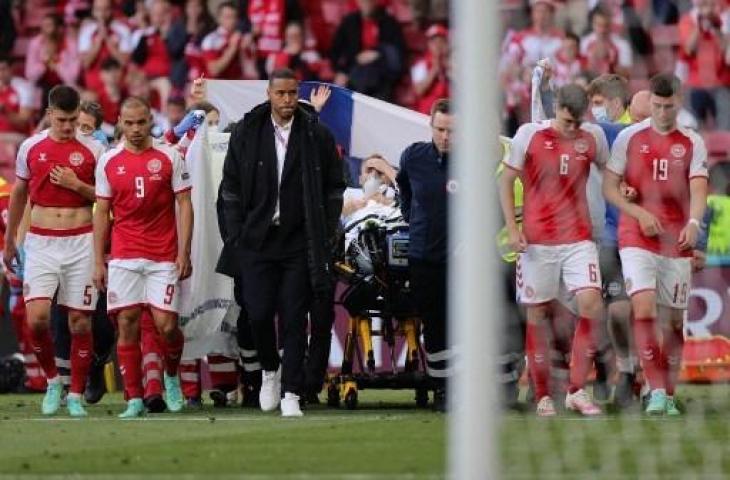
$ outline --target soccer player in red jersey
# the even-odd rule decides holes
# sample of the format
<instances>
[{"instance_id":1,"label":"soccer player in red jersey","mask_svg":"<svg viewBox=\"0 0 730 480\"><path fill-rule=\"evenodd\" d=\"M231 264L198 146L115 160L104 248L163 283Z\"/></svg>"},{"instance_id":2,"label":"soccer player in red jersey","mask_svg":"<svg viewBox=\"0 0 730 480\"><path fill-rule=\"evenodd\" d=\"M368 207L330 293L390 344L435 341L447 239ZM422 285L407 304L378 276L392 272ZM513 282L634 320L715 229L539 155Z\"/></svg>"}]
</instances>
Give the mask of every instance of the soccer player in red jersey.
<instances>
[{"instance_id":1,"label":"soccer player in red jersey","mask_svg":"<svg viewBox=\"0 0 730 480\"><path fill-rule=\"evenodd\" d=\"M72 416L86 416L81 400L93 354L93 337L91 331L91 315L95 309L97 292L92 283L93 266L92 245L92 206L94 198L94 169L103 149L102 145L92 139L78 135L76 129L80 99L77 91L68 86L56 86L49 93L49 105L47 113L51 127L23 141L19 149L16 165L16 181L11 195L3 256L6 267L14 271L13 262L17 254L16 235L30 197L30 227L24 242L26 256L23 291L30 334L29 341L48 380L48 387L42 405L43 414L53 414L60 408L62 387L55 363L55 354L49 326L51 301L56 293L58 304L69 309L69 327L71 334L71 384L66 406ZM69 177L75 177L74 188L67 187Z\"/></svg>"},{"instance_id":2,"label":"soccer player in red jersey","mask_svg":"<svg viewBox=\"0 0 730 480\"><path fill-rule=\"evenodd\" d=\"M152 117L149 105L142 99L131 97L123 102L119 121L124 139L120 145L102 156L96 170L96 186L97 206L94 215L95 267L94 280L98 288L107 290L108 313L116 314L119 331L117 353L129 405L119 418L133 418L144 414L142 375L142 359L140 347L140 318L142 307L148 306L165 343L165 381L167 409L174 412L182 410L183 400L178 372L184 339L178 324L179 281L188 277L192 271L190 255L193 220L193 211L190 196L191 183L182 158L177 151L168 146L155 144L150 134ZM104 261L104 251L110 229L110 212L115 219L111 227L112 245L108 271Z\"/></svg>"},{"instance_id":3,"label":"soccer player in red jersey","mask_svg":"<svg viewBox=\"0 0 730 480\"><path fill-rule=\"evenodd\" d=\"M598 126L581 122L589 104L585 91L576 85L566 85L556 92L556 118L539 123L529 123L520 127L513 140L511 154L500 180L500 198L512 249L520 253L517 268L517 287L520 302L525 305L527 313L526 347L530 374L535 386L538 416L554 416L556 411L548 390L549 366L549 333L547 325L550 302L557 298L561 280L577 298L578 319L572 344L570 378L565 407L585 415L596 415L602 413L583 388L596 352L594 331L602 313L601 284L596 244L591 240L592 230L586 194L586 184L592 162L602 168L608 158L608 146L604 133ZM519 175L524 185L523 231L516 224L513 194L514 182Z\"/></svg>"},{"instance_id":4,"label":"soccer player in red jersey","mask_svg":"<svg viewBox=\"0 0 730 480\"><path fill-rule=\"evenodd\" d=\"M682 355L684 312L687 308L691 277L691 260L706 205L707 187L707 152L703 140L696 132L677 126L677 114L682 104L681 81L672 74L660 74L651 79L651 117L622 131L613 144L611 158L606 169L603 188L606 199L621 210L618 234L620 253L626 287L632 303L635 339L647 380L652 390L646 413L656 415L680 415L673 397ZM628 201L618 192L621 179L639 193L634 201ZM661 319L663 332L661 345L655 333L657 318Z\"/></svg>"}]
</instances>

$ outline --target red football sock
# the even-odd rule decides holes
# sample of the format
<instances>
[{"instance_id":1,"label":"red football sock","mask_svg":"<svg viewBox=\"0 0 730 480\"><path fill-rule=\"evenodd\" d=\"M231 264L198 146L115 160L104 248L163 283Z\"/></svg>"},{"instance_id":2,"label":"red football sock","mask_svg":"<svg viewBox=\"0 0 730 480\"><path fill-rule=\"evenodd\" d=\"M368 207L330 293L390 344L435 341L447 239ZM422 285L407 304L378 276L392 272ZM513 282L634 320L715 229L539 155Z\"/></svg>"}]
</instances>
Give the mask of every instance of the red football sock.
<instances>
[{"instance_id":1,"label":"red football sock","mask_svg":"<svg viewBox=\"0 0 730 480\"><path fill-rule=\"evenodd\" d=\"M89 371L93 357L93 336L91 332L72 334L71 339L71 353L70 357L71 371L71 382L69 392L79 394L84 392Z\"/></svg>"},{"instance_id":2,"label":"red football sock","mask_svg":"<svg viewBox=\"0 0 730 480\"><path fill-rule=\"evenodd\" d=\"M200 360L182 360L179 367L181 383L181 387L183 394L186 398L199 398L201 395L202 386L200 380Z\"/></svg>"},{"instance_id":3,"label":"red football sock","mask_svg":"<svg viewBox=\"0 0 730 480\"><path fill-rule=\"evenodd\" d=\"M125 397L128 399L139 398L143 398L142 375L142 357L139 343L124 345L117 345L117 354L125 390Z\"/></svg>"},{"instance_id":4,"label":"red football sock","mask_svg":"<svg viewBox=\"0 0 730 480\"><path fill-rule=\"evenodd\" d=\"M535 391L535 399L538 401L544 397L549 395L548 386L550 364L547 331L544 325L537 325L528 323L526 330L526 350L528 359L529 373L534 385Z\"/></svg>"},{"instance_id":5,"label":"red football sock","mask_svg":"<svg viewBox=\"0 0 730 480\"><path fill-rule=\"evenodd\" d=\"M684 335L683 326L677 329L673 328L664 331L663 353L666 363L666 394L673 397L677 382L681 365L682 356L684 341Z\"/></svg>"},{"instance_id":6,"label":"red football sock","mask_svg":"<svg viewBox=\"0 0 730 480\"><path fill-rule=\"evenodd\" d=\"M36 356L36 360L44 372L47 379L52 379L57 377L58 373L55 362L55 352L52 337L49 329L37 330L29 328L29 342L32 349Z\"/></svg>"},{"instance_id":7,"label":"red football sock","mask_svg":"<svg viewBox=\"0 0 730 480\"><path fill-rule=\"evenodd\" d=\"M142 366L144 374L143 380L144 390L144 397L147 398L157 395L162 395L163 390L162 385L162 366L163 348L161 339L153 322L151 316L143 314L141 320L141 340Z\"/></svg>"},{"instance_id":8,"label":"red football sock","mask_svg":"<svg viewBox=\"0 0 730 480\"><path fill-rule=\"evenodd\" d=\"M568 392L573 393L583 388L587 377L591 369L596 352L595 343L592 332L592 320L585 317L579 317L577 321L572 345L571 354L570 382Z\"/></svg>"},{"instance_id":9,"label":"red football sock","mask_svg":"<svg viewBox=\"0 0 730 480\"><path fill-rule=\"evenodd\" d=\"M236 364L236 359L230 358L222 355L210 354L207 355L208 367L212 388L226 392L234 390L238 384L238 374Z\"/></svg>"},{"instance_id":10,"label":"red football sock","mask_svg":"<svg viewBox=\"0 0 730 480\"><path fill-rule=\"evenodd\" d=\"M634 330L635 342L639 355L644 374L652 390L665 388L665 377L663 356L658 344L655 331L655 325L656 319L653 317L634 318Z\"/></svg>"},{"instance_id":11,"label":"red football sock","mask_svg":"<svg viewBox=\"0 0 730 480\"><path fill-rule=\"evenodd\" d=\"M177 375L184 344L184 336L182 332L178 327L171 337L165 338L165 371L169 377Z\"/></svg>"}]
</instances>

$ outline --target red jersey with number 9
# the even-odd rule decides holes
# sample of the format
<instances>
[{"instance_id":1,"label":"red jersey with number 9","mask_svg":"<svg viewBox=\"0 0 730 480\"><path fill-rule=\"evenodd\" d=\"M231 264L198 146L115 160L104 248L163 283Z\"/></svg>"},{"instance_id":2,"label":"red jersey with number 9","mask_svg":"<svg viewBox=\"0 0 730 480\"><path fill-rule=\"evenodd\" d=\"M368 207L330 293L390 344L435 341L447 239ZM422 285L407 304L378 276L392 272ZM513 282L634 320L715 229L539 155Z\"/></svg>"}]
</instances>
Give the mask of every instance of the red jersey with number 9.
<instances>
[{"instance_id":1,"label":"red jersey with number 9","mask_svg":"<svg viewBox=\"0 0 730 480\"><path fill-rule=\"evenodd\" d=\"M608 144L602 129L596 125L583 123L572 138L562 136L552 127L551 120L538 123L529 123L520 127L512 141L510 157L504 164L508 167L519 171L524 188L523 231L529 244L554 245L575 243L592 239L592 227L587 198L586 188L591 162L603 166L608 158Z\"/></svg>"},{"instance_id":2,"label":"red jersey with number 9","mask_svg":"<svg viewBox=\"0 0 730 480\"><path fill-rule=\"evenodd\" d=\"M144 259L161 262L174 262L177 255L177 226L175 212L175 194L191 189L191 181L180 153L167 146L157 144L140 153L134 153L120 146L102 156L97 167L96 197L110 200L113 217L111 259Z\"/></svg>"},{"instance_id":3,"label":"red jersey with number 9","mask_svg":"<svg viewBox=\"0 0 730 480\"><path fill-rule=\"evenodd\" d=\"M689 220L690 198L690 179L697 177L707 177L707 151L702 139L696 132L679 128L665 135L657 131L651 126L651 118L620 131L613 145L611 156L607 169L622 176L626 183L637 190L639 196L633 201L654 215L665 229L662 235L647 237L643 235L638 221L627 215L620 215L618 234L619 247L637 247L670 257L692 256L692 250L682 251L677 248L677 241L680 233Z\"/></svg>"}]
</instances>

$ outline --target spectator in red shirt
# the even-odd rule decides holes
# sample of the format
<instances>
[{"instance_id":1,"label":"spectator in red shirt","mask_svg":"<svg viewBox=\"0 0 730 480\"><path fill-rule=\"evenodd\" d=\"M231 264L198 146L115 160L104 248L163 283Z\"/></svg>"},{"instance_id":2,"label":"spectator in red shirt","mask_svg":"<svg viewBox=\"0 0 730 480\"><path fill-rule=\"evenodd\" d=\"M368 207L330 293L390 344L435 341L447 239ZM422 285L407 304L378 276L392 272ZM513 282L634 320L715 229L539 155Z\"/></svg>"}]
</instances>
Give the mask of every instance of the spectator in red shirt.
<instances>
[{"instance_id":1,"label":"spectator in red shirt","mask_svg":"<svg viewBox=\"0 0 730 480\"><path fill-rule=\"evenodd\" d=\"M119 116L121 103L125 98L127 93L123 86L123 76L122 67L116 59L112 58L107 58L101 65L101 76L102 87L97 90L98 94L98 102L102 107L104 122L111 126L116 125Z\"/></svg>"},{"instance_id":2,"label":"spectator in red shirt","mask_svg":"<svg viewBox=\"0 0 730 480\"><path fill-rule=\"evenodd\" d=\"M436 100L449 97L450 85L450 73L448 31L446 27L437 24L430 27L426 33L428 50L421 59L416 62L411 69L411 80L417 97L416 110L425 114L430 114L432 105Z\"/></svg>"},{"instance_id":3,"label":"spectator in red shirt","mask_svg":"<svg viewBox=\"0 0 730 480\"><path fill-rule=\"evenodd\" d=\"M41 32L29 42L25 68L25 77L41 89L44 102L48 92L53 86L61 84L75 85L80 72L80 62L76 42L65 34L62 21L59 16L51 14L44 17L41 23Z\"/></svg>"},{"instance_id":4,"label":"spectator in red shirt","mask_svg":"<svg viewBox=\"0 0 730 480\"><path fill-rule=\"evenodd\" d=\"M248 4L245 10L247 16L246 20L250 25L253 36L259 65L262 75L265 73L265 64L270 55L283 51L285 39L285 28L292 22L303 22L303 13L298 0L249 0L240 3Z\"/></svg>"},{"instance_id":5,"label":"spectator in red shirt","mask_svg":"<svg viewBox=\"0 0 730 480\"><path fill-rule=\"evenodd\" d=\"M237 30L238 14L236 6L231 2L224 2L218 7L217 18L218 28L204 38L201 46L206 65L207 74L212 78L229 79L239 79L244 78L241 57L241 53L252 45L252 35L244 34Z\"/></svg>"},{"instance_id":6,"label":"spectator in red shirt","mask_svg":"<svg viewBox=\"0 0 730 480\"><path fill-rule=\"evenodd\" d=\"M111 56L123 67L128 61L132 49L130 29L122 22L112 18L113 10L112 0L95 0L92 9L93 19L83 24L79 32L78 49L82 56L83 80L86 88L93 89L101 88L100 72L102 63Z\"/></svg>"},{"instance_id":7,"label":"spectator in red shirt","mask_svg":"<svg viewBox=\"0 0 730 480\"><path fill-rule=\"evenodd\" d=\"M405 44L400 24L378 4L376 0L358 0L358 10L344 17L335 34L331 52L332 63L336 72L335 83L341 86L347 86L353 90L387 100L391 97L393 88L403 72L405 57Z\"/></svg>"},{"instance_id":8,"label":"spectator in red shirt","mask_svg":"<svg viewBox=\"0 0 730 480\"><path fill-rule=\"evenodd\" d=\"M586 60L586 69L598 74L615 73L624 76L629 76L632 63L632 52L630 44L620 36L612 32L612 18L609 10L598 7L591 14L591 20L592 32L583 37L581 44L581 53Z\"/></svg>"},{"instance_id":9,"label":"spectator in red shirt","mask_svg":"<svg viewBox=\"0 0 730 480\"><path fill-rule=\"evenodd\" d=\"M216 28L216 24L208 9L206 0L186 0L183 21L185 26L187 43L184 52L184 62L181 62L186 69L182 72L174 72L173 75L182 75L182 84L187 80L191 81L201 77L206 74L206 67L201 45L204 38L212 31ZM176 84L180 82L173 78L173 83Z\"/></svg>"},{"instance_id":10,"label":"spectator in red shirt","mask_svg":"<svg viewBox=\"0 0 730 480\"><path fill-rule=\"evenodd\" d=\"M554 86L557 88L570 83L574 83L584 70L584 60L580 53L580 39L572 33L567 33L563 39L561 49L557 52L552 75Z\"/></svg>"},{"instance_id":11,"label":"spectator in red shirt","mask_svg":"<svg viewBox=\"0 0 730 480\"><path fill-rule=\"evenodd\" d=\"M308 81L320 79L320 72L325 68L321 58L316 50L305 48L305 38L303 25L298 22L292 22L286 27L284 48L279 52L270 54L267 60L266 68L267 76L274 71L283 68L287 68L292 70L300 81Z\"/></svg>"},{"instance_id":12,"label":"spectator in red shirt","mask_svg":"<svg viewBox=\"0 0 730 480\"><path fill-rule=\"evenodd\" d=\"M0 54L0 141L11 141L18 144L29 132L34 103L34 92L31 84L22 78L13 76L12 61L9 57Z\"/></svg>"},{"instance_id":13,"label":"spectator in red shirt","mask_svg":"<svg viewBox=\"0 0 730 480\"><path fill-rule=\"evenodd\" d=\"M701 123L705 122L710 116L714 117L717 129L730 130L730 92L727 87L730 83L730 53L727 36L730 32L730 23L727 10L723 10L721 3L717 0L695 0L693 9L681 17L679 27L680 47L681 51L680 58L687 71L685 81L688 87L688 99L690 108Z\"/></svg>"}]
</instances>

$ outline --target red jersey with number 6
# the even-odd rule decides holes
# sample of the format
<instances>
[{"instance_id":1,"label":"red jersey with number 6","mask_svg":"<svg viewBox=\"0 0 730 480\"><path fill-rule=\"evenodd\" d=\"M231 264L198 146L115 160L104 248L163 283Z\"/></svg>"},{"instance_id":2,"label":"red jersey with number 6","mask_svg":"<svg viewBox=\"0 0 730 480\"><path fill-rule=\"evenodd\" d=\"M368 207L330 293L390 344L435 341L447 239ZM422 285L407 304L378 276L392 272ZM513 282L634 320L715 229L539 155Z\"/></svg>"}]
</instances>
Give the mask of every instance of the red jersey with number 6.
<instances>
[{"instance_id":1,"label":"red jersey with number 6","mask_svg":"<svg viewBox=\"0 0 730 480\"><path fill-rule=\"evenodd\" d=\"M694 131L679 128L663 135L651 126L651 118L620 131L614 143L607 168L623 178L628 185L636 189L638 195L634 202L654 215L662 225L664 234L652 237L644 236L636 219L627 215L620 215L618 233L619 247L639 247L655 253L671 257L692 256L691 250L682 251L677 248L679 234L689 220L690 198L690 179L698 177L707 178L707 150L701 137Z\"/></svg>"},{"instance_id":2,"label":"red jersey with number 6","mask_svg":"<svg viewBox=\"0 0 730 480\"><path fill-rule=\"evenodd\" d=\"M518 170L524 186L523 231L529 244L555 245L575 243L591 239L592 231L586 189L591 164L604 165L608 158L608 144L602 129L596 125L583 123L572 138L561 136L549 120L539 123L528 123L520 127L512 141L510 157L505 163L507 167Z\"/></svg>"},{"instance_id":3,"label":"red jersey with number 6","mask_svg":"<svg viewBox=\"0 0 730 480\"><path fill-rule=\"evenodd\" d=\"M177 255L177 226L175 212L175 194L191 189L191 181L183 160L178 152L167 146L157 144L140 153L132 153L121 145L102 156L97 167L96 197L110 200L113 217L111 259L144 259L161 262L174 262Z\"/></svg>"}]
</instances>

